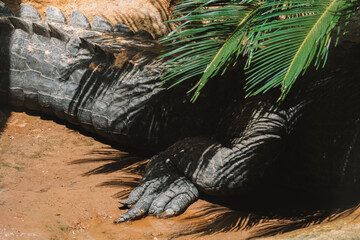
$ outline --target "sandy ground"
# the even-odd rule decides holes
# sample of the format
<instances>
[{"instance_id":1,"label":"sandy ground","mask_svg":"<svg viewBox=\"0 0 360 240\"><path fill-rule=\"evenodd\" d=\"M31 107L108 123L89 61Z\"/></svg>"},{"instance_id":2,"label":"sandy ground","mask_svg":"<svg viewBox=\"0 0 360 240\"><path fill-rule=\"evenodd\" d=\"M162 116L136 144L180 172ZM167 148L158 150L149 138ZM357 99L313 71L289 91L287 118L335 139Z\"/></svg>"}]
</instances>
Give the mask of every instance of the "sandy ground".
<instances>
[{"instance_id":1,"label":"sandy ground","mask_svg":"<svg viewBox=\"0 0 360 240\"><path fill-rule=\"evenodd\" d=\"M303 219L272 219L266 216L255 216L251 212L241 213L221 205L202 200L197 201L183 215L169 219L158 219L150 216L134 222L116 225L112 222L127 210L118 208L117 198L126 196L129 191L140 179L146 159L129 155L95 139L70 128L63 124L40 116L6 110L1 110L0 115L2 124L6 121L6 125L0 137L0 239L169 239L176 234L190 232L201 234L180 237L179 239L189 239L193 238L206 240L219 239L246 239L252 236L269 236L303 226L299 230L267 239L360 239L360 210L353 208L343 212L341 217L331 222L324 218L309 218L302 223ZM323 221L323 223L303 228L315 221Z\"/></svg>"},{"instance_id":2,"label":"sandy ground","mask_svg":"<svg viewBox=\"0 0 360 240\"><path fill-rule=\"evenodd\" d=\"M2 124L6 121L6 125L0 137L0 239L154 239L168 239L182 233L196 233L178 239L202 239L206 240L219 239L247 239L252 236L269 236L286 231L291 232L267 239L360 239L360 211L356 207L343 212L341 216L333 221L326 217L314 217L293 219L292 217L279 219L254 214L250 211L240 212L201 199L187 209L183 215L169 219L160 219L149 217L133 222L116 225L112 222L127 210L118 208L117 198L125 197L140 179L146 159L129 155L95 139L70 128L60 122L34 115L6 110L1 110L0 115ZM324 221L320 225L308 226L317 221ZM335 215L330 214L331 218L335 219ZM301 227L296 231L290 231Z\"/></svg>"},{"instance_id":3,"label":"sandy ground","mask_svg":"<svg viewBox=\"0 0 360 240\"><path fill-rule=\"evenodd\" d=\"M168 239L183 234L190 234L177 239L201 239L205 240L222 239L247 239L251 237L269 239L360 239L360 209L355 206L338 211L336 210L315 212L309 215L292 215L278 216L255 213L250 209L238 211L221 204L216 204L209 200L199 200L180 216L169 219L160 219L149 217L133 222L116 225L112 222L127 210L119 208L116 199L125 197L141 178L146 159L130 155L115 148L100 139L96 139L54 120L23 112L6 110L0 110L0 239L113 239ZM114 23L126 13L134 13L161 5L166 12L169 6L168 0L124 0L120 1L110 0L97 1L79 0L70 1L52 0L5 0L4 2L16 13L21 2L29 2L38 9L43 17L47 6L51 5L59 7L67 16L75 9L82 11L91 20L95 14L104 16ZM143 21L143 28L151 31L155 34L160 34L166 26L150 26ZM161 18L161 12L154 11L154 18ZM238 205L243 203L239 200Z\"/></svg>"},{"instance_id":4,"label":"sandy ground","mask_svg":"<svg viewBox=\"0 0 360 240\"><path fill-rule=\"evenodd\" d=\"M163 236L178 232L184 227L181 222L186 216L165 220L161 220L151 217L132 223L115 225L111 222L126 210L119 210L115 199L125 190L137 183L140 177L136 172L141 173L143 167L137 168L138 164L131 164L139 160L129 157L126 153L113 149L108 145L99 142L90 137L85 136L51 120L43 120L39 117L13 112L7 122L7 126L0 138L0 239L157 239L163 239ZM2 111L3 121L6 115ZM203 204L200 202L192 208ZM140 160L140 165L145 162Z\"/></svg>"}]
</instances>

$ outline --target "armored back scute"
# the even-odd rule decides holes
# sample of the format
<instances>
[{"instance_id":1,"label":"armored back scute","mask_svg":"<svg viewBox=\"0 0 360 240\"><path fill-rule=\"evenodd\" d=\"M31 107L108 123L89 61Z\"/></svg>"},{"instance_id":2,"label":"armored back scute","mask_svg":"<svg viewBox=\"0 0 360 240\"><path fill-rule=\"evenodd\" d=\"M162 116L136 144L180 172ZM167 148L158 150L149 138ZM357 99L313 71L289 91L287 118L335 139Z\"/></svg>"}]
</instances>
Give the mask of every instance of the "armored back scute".
<instances>
[{"instance_id":1,"label":"armored back scute","mask_svg":"<svg viewBox=\"0 0 360 240\"><path fill-rule=\"evenodd\" d=\"M107 20L102 17L98 16L95 16L93 20L93 25L92 29L95 30L99 31L112 32L114 31L112 25Z\"/></svg>"},{"instance_id":2,"label":"armored back scute","mask_svg":"<svg viewBox=\"0 0 360 240\"><path fill-rule=\"evenodd\" d=\"M80 12L76 10L71 13L70 18L69 24L75 27L83 28L86 29L90 29L91 27L90 23L88 19L85 15Z\"/></svg>"},{"instance_id":3,"label":"armored back scute","mask_svg":"<svg viewBox=\"0 0 360 240\"><path fill-rule=\"evenodd\" d=\"M35 20L40 20L41 18L40 14L38 12L35 8L28 4L21 4L20 6L19 15L20 17Z\"/></svg>"},{"instance_id":4,"label":"armored back scute","mask_svg":"<svg viewBox=\"0 0 360 240\"><path fill-rule=\"evenodd\" d=\"M67 22L66 18L62 12L58 8L51 6L49 6L46 10L46 19L49 21L57 23L67 24Z\"/></svg>"}]
</instances>

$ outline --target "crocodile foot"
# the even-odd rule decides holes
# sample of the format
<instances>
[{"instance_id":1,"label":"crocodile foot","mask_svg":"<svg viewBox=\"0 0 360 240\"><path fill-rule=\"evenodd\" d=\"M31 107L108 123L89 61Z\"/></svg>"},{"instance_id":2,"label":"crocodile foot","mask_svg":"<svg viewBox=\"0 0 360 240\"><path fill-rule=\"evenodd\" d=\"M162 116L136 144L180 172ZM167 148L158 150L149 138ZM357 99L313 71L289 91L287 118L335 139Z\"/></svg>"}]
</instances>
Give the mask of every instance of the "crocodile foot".
<instances>
[{"instance_id":1,"label":"crocodile foot","mask_svg":"<svg viewBox=\"0 0 360 240\"><path fill-rule=\"evenodd\" d=\"M118 201L124 205L129 207L131 209L114 222L119 223L140 218L146 215L153 215L162 218L172 217L181 213L192 203L198 198L199 193L194 184L185 177L180 175L176 170L170 160L160 153L151 159L146 168L145 175L141 182L129 195L128 199Z\"/></svg>"}]
</instances>

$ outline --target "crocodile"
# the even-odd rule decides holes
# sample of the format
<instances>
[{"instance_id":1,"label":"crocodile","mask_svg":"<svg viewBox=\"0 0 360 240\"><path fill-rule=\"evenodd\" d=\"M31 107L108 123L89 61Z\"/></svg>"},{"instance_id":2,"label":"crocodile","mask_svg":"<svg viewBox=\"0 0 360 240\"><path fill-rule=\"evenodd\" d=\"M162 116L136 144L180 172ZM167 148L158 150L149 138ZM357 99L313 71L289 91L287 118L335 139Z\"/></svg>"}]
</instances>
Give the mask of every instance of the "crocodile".
<instances>
[{"instance_id":1,"label":"crocodile","mask_svg":"<svg viewBox=\"0 0 360 240\"><path fill-rule=\"evenodd\" d=\"M186 83L169 89L161 81L162 66L163 60L158 58L163 47L145 31L133 32L124 24L118 23L114 26L101 17L95 17L92 25L82 13L75 11L69 16L69 21L59 9L52 7L47 8L45 20L31 5L21 4L18 18L5 6L0 4L0 101L46 113L80 126L86 130L117 142L121 148L129 151L144 152L152 156L146 167L144 177L126 200L120 200L121 204L131 208L114 222L119 223L140 218L146 215L169 217L180 214L202 194L216 196L229 196L274 186L286 185L302 190L311 188L315 190L340 189L344 187L358 187L360 175L360 163L358 159L360 148L360 106L355 103L360 97L360 72L359 63L360 45L356 42L349 47L342 45L332 50L325 71L314 71L297 82L284 103L277 104L277 89L253 98L244 98L243 90L242 74L236 69L213 81L194 104L190 103Z\"/></svg>"}]
</instances>

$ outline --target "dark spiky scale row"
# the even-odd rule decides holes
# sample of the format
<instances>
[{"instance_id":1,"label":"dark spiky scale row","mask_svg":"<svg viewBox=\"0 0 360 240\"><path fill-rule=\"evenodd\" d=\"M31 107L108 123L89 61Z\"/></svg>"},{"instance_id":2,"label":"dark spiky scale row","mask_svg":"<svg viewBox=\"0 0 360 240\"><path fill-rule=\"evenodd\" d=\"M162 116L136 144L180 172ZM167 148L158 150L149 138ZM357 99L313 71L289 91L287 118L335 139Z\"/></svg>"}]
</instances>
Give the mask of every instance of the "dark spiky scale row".
<instances>
[{"instance_id":1,"label":"dark spiky scale row","mask_svg":"<svg viewBox=\"0 0 360 240\"><path fill-rule=\"evenodd\" d=\"M12 23L13 24L15 28L19 29L23 29L22 30L29 33L33 31L32 25L33 26L29 21L27 21L24 19L22 18L12 17L10 18L9 18Z\"/></svg>"},{"instance_id":2,"label":"dark spiky scale row","mask_svg":"<svg viewBox=\"0 0 360 240\"><path fill-rule=\"evenodd\" d=\"M130 36L134 35L134 34L125 24L121 23L116 23L114 28L109 21L104 18L100 16L95 16L93 20L92 27L90 22L86 16L79 11L75 10L71 14L69 18L69 25L85 29L91 29L96 31L111 32L116 32L123 35ZM67 24L67 20L64 14L57 7L49 6L46 10L45 16L47 21L56 23ZM41 20L41 16L35 8L28 4L21 4L19 13L19 17L27 19L36 20ZM146 30L140 30L139 32L135 33L135 35L145 38L150 40L154 38ZM5 14L12 14L10 10L6 8L7 13L3 13L4 16L8 16Z\"/></svg>"}]
</instances>

